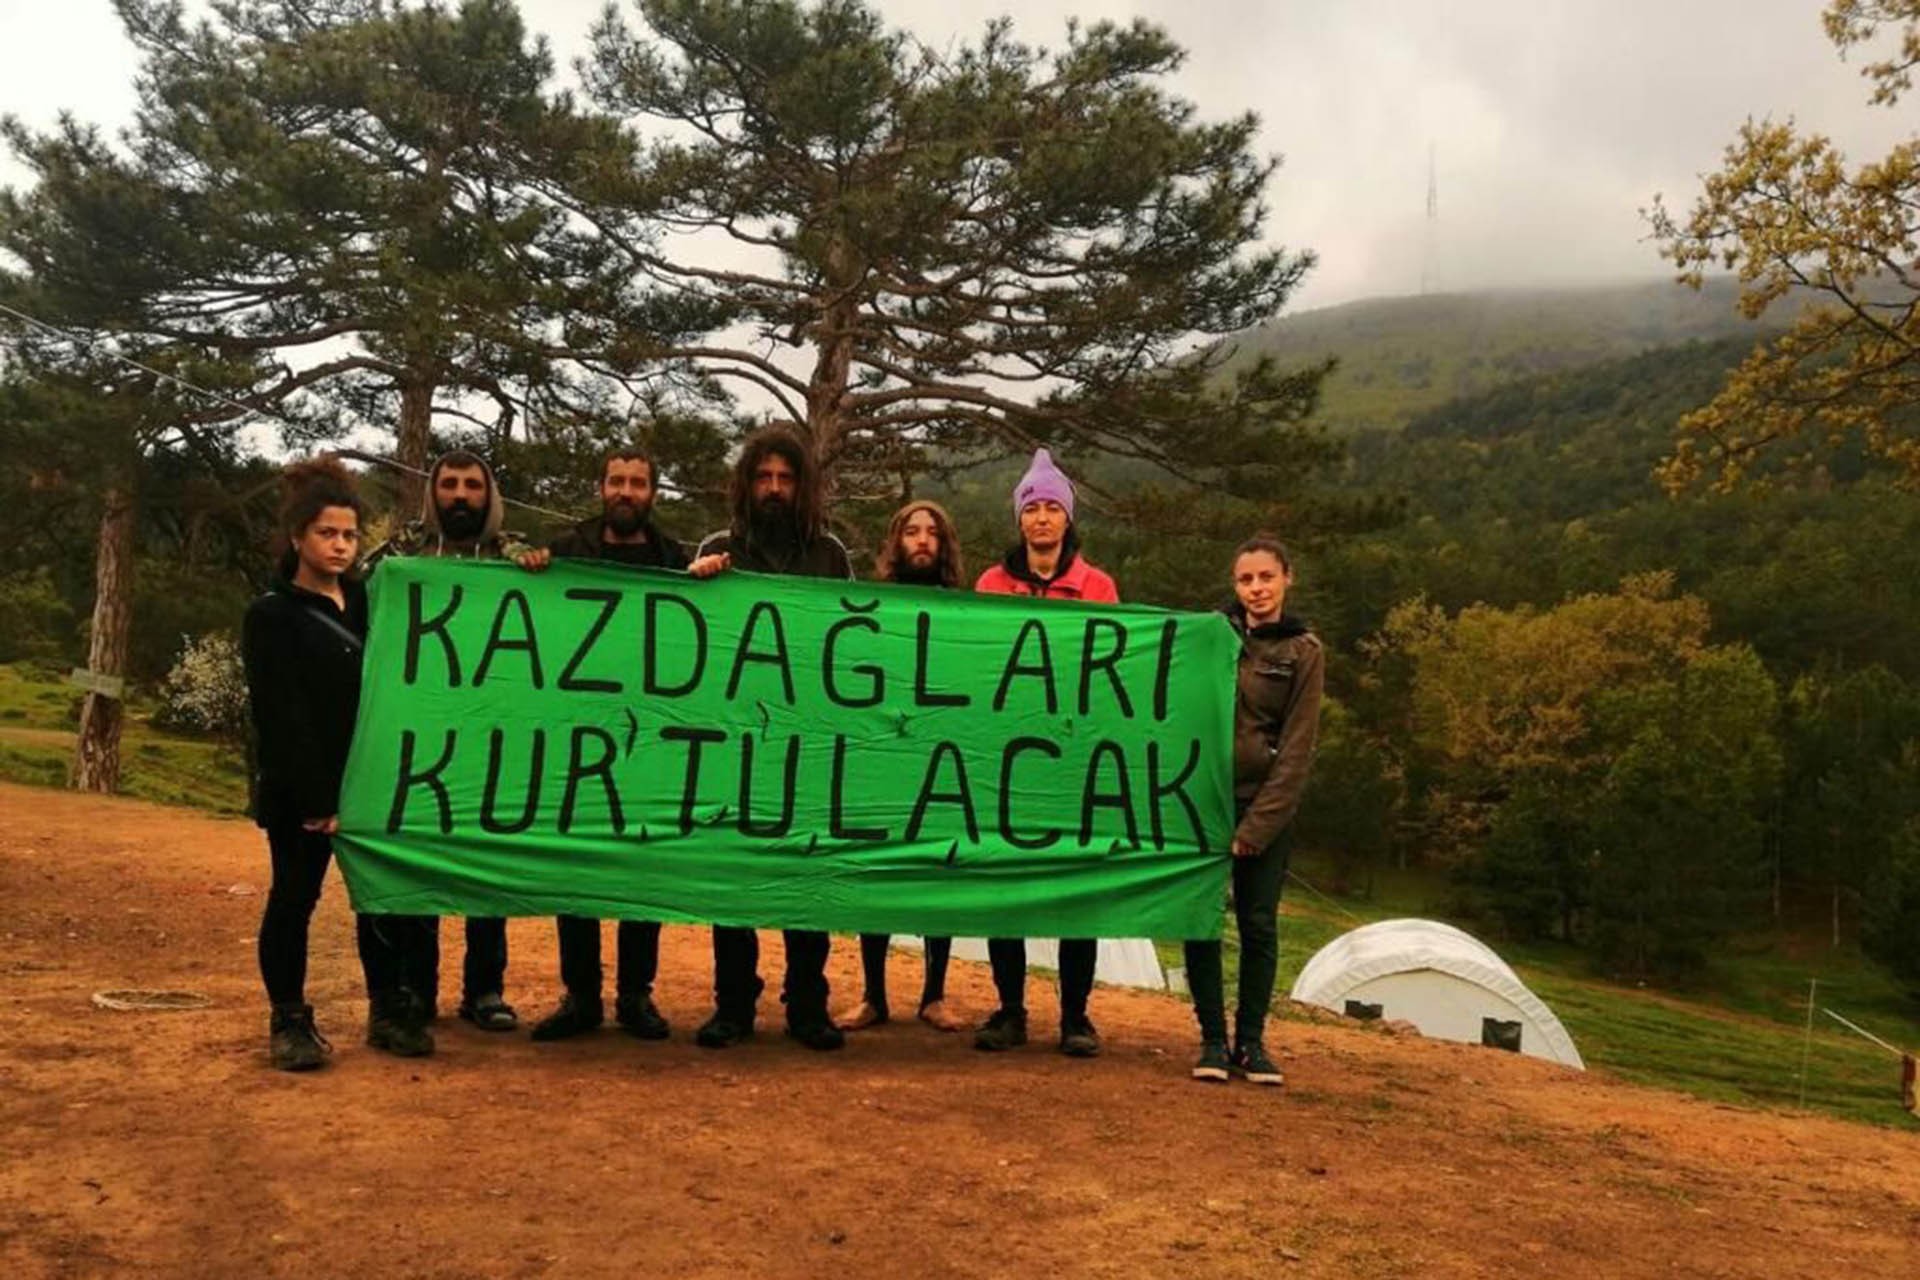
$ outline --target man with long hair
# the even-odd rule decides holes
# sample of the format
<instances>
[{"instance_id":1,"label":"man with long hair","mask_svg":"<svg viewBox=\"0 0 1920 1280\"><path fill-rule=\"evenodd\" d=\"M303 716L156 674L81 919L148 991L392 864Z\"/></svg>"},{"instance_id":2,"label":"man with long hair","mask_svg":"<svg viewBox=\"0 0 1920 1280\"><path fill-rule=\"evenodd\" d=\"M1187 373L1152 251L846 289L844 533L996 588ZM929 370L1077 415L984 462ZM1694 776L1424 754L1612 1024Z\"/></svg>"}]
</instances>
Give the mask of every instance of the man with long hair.
<instances>
[{"instance_id":1,"label":"man with long hair","mask_svg":"<svg viewBox=\"0 0 1920 1280\"><path fill-rule=\"evenodd\" d=\"M854 577L846 548L825 526L817 465L805 442L785 428L765 428L747 439L735 464L730 485L730 527L709 535L699 546L697 558L722 557L734 568L755 572L841 579ZM751 928L717 926L713 930L716 1008L712 1017L697 1031L697 1042L706 1048L726 1048L752 1034L757 999L763 985L758 974L758 934ZM844 1035L830 1018L825 970L830 944L825 932L790 929L785 931L786 969L783 994L789 1035L813 1050L833 1050L844 1046Z\"/></svg>"},{"instance_id":2,"label":"man with long hair","mask_svg":"<svg viewBox=\"0 0 1920 1280\"><path fill-rule=\"evenodd\" d=\"M962 549L952 517L938 504L928 500L913 500L894 513L876 559L875 576L881 582L949 589L965 586ZM835 1018L845 1030L858 1030L887 1022L890 1018L886 987L886 962L891 939L888 934L866 933L861 935L864 992L860 1003ZM944 987L952 947L951 937L929 937L924 940L925 972L918 1017L940 1031L963 1031L967 1023L946 1009Z\"/></svg>"}]
</instances>

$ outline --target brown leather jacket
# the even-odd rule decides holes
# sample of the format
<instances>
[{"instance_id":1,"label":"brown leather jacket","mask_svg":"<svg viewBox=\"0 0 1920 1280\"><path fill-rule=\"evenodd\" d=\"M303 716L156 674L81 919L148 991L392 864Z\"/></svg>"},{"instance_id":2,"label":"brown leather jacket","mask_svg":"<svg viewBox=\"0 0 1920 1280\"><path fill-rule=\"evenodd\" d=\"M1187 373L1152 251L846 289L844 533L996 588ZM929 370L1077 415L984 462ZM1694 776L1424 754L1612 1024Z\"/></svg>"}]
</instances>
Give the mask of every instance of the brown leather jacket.
<instances>
[{"instance_id":1,"label":"brown leather jacket","mask_svg":"<svg viewBox=\"0 0 1920 1280\"><path fill-rule=\"evenodd\" d=\"M1243 812L1234 837L1263 851L1273 843L1293 820L1301 801L1315 749L1324 680L1324 652L1320 640L1300 621L1284 614L1279 621L1248 629L1244 610L1236 602L1225 613L1243 642L1238 664L1234 730L1235 798Z\"/></svg>"}]
</instances>

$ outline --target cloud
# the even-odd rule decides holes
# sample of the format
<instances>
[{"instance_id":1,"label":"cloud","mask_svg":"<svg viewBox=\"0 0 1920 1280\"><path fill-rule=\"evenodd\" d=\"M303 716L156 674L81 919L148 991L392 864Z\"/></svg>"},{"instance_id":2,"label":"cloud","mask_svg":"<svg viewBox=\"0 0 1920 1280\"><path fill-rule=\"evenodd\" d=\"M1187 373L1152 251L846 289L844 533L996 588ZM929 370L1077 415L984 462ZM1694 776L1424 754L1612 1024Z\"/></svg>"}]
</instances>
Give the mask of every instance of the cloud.
<instances>
[{"instance_id":1,"label":"cloud","mask_svg":"<svg viewBox=\"0 0 1920 1280\"><path fill-rule=\"evenodd\" d=\"M1832 132L1860 157L1878 154L1907 131L1902 114L1868 107L1856 66L1840 62L1819 30L1819 0L1474 0L1470 3L1382 0L1366 5L1230 0L1144 0L1131 6L1085 0L886 0L887 17L937 47L974 37L989 19L1012 11L1017 35L1033 44L1058 45L1070 14L1085 22L1141 16L1165 26L1191 53L1176 86L1213 118L1250 109L1263 118L1262 146L1287 160L1271 188L1270 236L1276 243L1317 251L1321 263L1296 300L1299 307L1419 289L1428 233L1424 213L1430 147L1437 160L1440 216L1435 236L1438 283L1452 289L1663 273L1637 212L1659 191L1683 208L1744 118L1772 114ZM82 118L119 126L132 114L134 59L105 0L46 5L29 0L0 0L0 20L11 35L0 54L0 107L45 128L65 106ZM563 67L580 53L602 0L522 0L529 26L548 35ZM19 166L0 161L0 182L22 182Z\"/></svg>"}]
</instances>

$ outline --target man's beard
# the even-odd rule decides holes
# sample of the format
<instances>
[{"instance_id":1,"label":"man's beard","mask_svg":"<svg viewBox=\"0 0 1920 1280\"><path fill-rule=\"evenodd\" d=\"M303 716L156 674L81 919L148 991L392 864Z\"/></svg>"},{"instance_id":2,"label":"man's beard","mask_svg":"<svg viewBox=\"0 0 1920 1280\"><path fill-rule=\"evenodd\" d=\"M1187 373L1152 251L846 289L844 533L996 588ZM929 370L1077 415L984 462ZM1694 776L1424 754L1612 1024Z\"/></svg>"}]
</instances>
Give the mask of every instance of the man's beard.
<instances>
[{"instance_id":1,"label":"man's beard","mask_svg":"<svg viewBox=\"0 0 1920 1280\"><path fill-rule=\"evenodd\" d=\"M780 497L769 497L754 501L750 513L753 537L763 540L778 542L793 542L798 540L799 532L797 515L792 504Z\"/></svg>"},{"instance_id":2,"label":"man's beard","mask_svg":"<svg viewBox=\"0 0 1920 1280\"><path fill-rule=\"evenodd\" d=\"M924 585L943 585L943 577L940 559L936 553L919 562L911 553L902 552L895 558L894 579L898 583Z\"/></svg>"},{"instance_id":3,"label":"man's beard","mask_svg":"<svg viewBox=\"0 0 1920 1280\"><path fill-rule=\"evenodd\" d=\"M486 518L483 512L463 501L456 502L440 510L440 521L444 535L454 541L469 541L479 537L485 526Z\"/></svg>"},{"instance_id":4,"label":"man's beard","mask_svg":"<svg viewBox=\"0 0 1920 1280\"><path fill-rule=\"evenodd\" d=\"M623 537L631 536L643 528L650 513L650 504L644 505L632 502L621 501L603 504L603 514L606 525L614 532Z\"/></svg>"},{"instance_id":5,"label":"man's beard","mask_svg":"<svg viewBox=\"0 0 1920 1280\"><path fill-rule=\"evenodd\" d=\"M894 582L910 585L946 585L938 559L922 567L904 558L896 564Z\"/></svg>"}]
</instances>

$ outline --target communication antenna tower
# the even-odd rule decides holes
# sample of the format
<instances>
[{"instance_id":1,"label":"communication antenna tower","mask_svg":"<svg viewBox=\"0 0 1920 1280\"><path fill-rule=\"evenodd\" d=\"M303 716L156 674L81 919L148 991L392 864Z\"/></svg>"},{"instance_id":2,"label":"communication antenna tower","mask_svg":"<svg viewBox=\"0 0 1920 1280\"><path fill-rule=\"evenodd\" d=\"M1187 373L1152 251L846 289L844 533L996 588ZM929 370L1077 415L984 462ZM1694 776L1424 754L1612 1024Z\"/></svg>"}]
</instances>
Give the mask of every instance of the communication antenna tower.
<instances>
[{"instance_id":1,"label":"communication antenna tower","mask_svg":"<svg viewBox=\"0 0 1920 1280\"><path fill-rule=\"evenodd\" d=\"M1434 144L1430 142L1429 151L1429 171L1426 197L1425 220L1425 234L1420 289L1422 296L1431 293L1437 285L1437 225L1438 221L1437 170Z\"/></svg>"}]
</instances>

